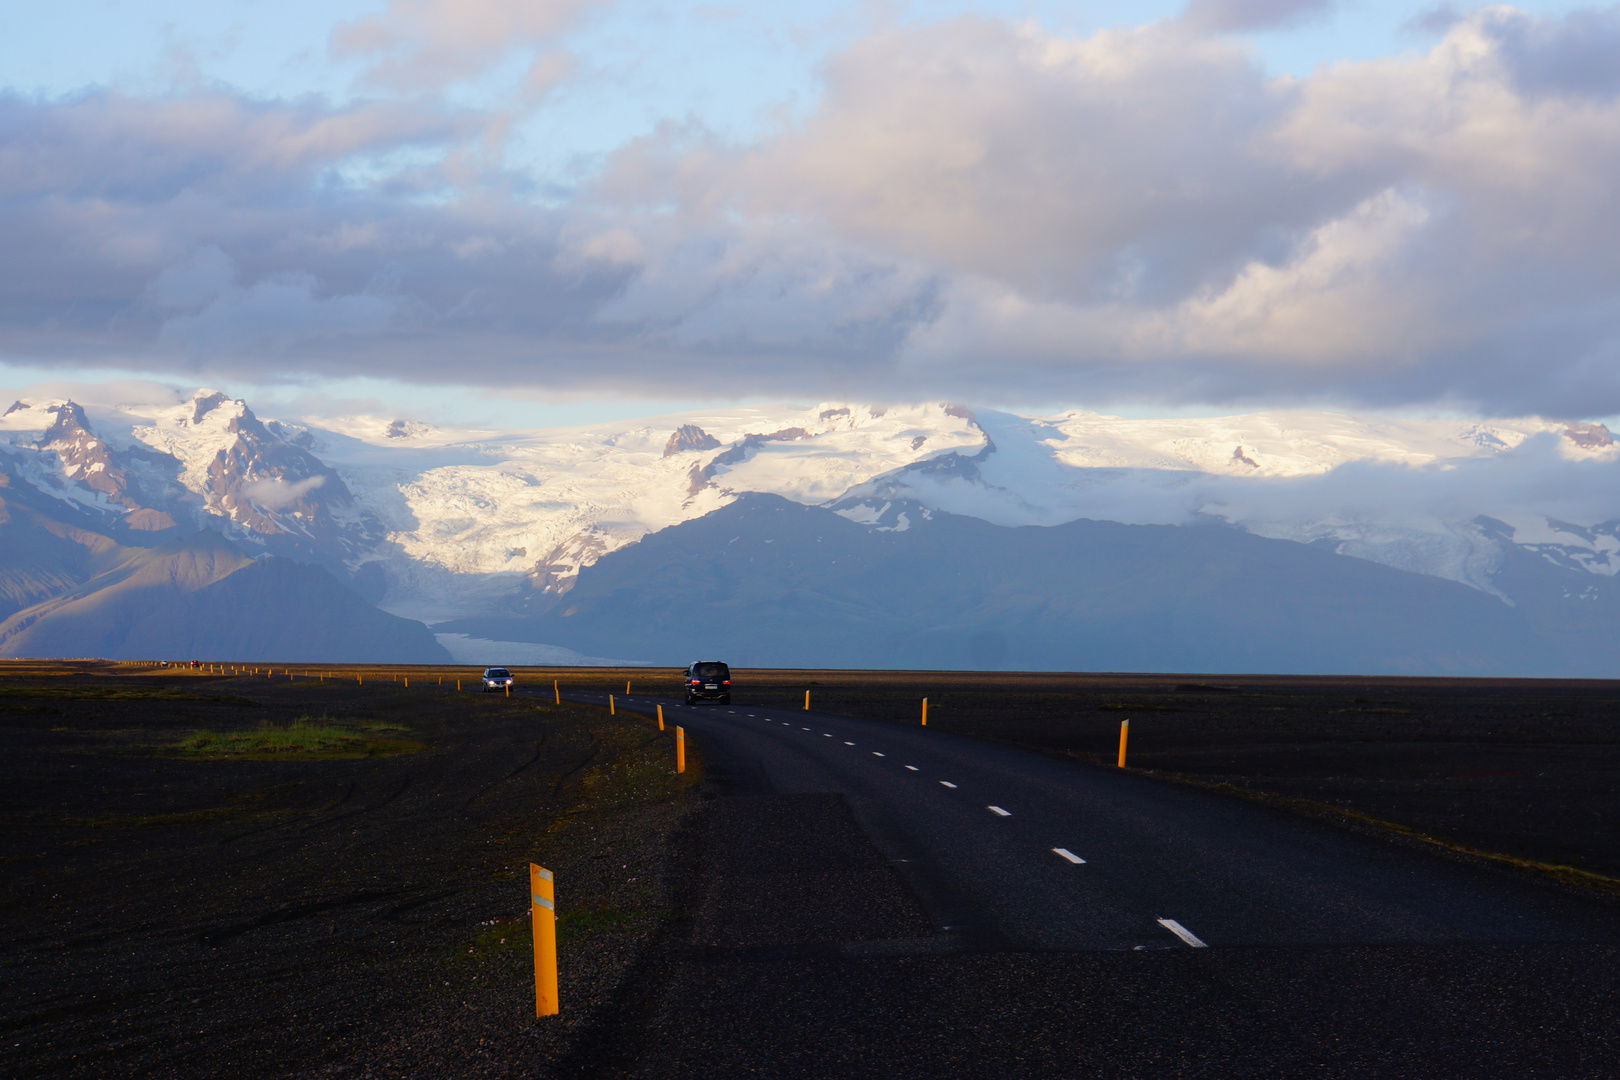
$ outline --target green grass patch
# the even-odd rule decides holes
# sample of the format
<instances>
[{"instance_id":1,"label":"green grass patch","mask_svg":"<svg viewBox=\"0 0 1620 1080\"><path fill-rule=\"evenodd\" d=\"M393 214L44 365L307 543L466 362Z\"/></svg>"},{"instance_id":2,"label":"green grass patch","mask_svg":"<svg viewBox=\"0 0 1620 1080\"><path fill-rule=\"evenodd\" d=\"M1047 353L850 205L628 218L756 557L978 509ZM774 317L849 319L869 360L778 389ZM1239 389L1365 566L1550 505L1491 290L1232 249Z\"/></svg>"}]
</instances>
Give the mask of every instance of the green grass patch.
<instances>
[{"instance_id":1,"label":"green grass patch","mask_svg":"<svg viewBox=\"0 0 1620 1080\"><path fill-rule=\"evenodd\" d=\"M264 724L254 729L218 732L202 730L193 732L168 748L181 756L212 759L265 760L360 758L414 752L425 748L426 744L415 740L387 737L383 733L409 731L403 725L384 723L344 724L325 716L305 716L286 725Z\"/></svg>"}]
</instances>

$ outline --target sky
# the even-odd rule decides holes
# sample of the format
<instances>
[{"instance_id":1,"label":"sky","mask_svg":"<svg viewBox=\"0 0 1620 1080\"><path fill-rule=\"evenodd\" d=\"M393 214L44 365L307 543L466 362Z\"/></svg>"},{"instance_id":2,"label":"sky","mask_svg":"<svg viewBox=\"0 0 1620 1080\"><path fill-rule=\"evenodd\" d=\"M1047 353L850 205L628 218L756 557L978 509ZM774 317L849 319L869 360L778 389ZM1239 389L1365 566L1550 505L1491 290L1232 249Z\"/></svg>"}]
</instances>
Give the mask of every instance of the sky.
<instances>
[{"instance_id":1,"label":"sky","mask_svg":"<svg viewBox=\"0 0 1620 1080\"><path fill-rule=\"evenodd\" d=\"M213 0L63 0L0 8L0 388L139 381L214 386L303 413L360 408L471 422L581 423L735 400L955 400L1028 411L1089 408L1141 416L1310 405L1367 411L1609 418L1620 412L1620 7L1557 2L1481 7L1322 0L1059 3L890 2L662 3L655 0Z\"/></svg>"}]
</instances>

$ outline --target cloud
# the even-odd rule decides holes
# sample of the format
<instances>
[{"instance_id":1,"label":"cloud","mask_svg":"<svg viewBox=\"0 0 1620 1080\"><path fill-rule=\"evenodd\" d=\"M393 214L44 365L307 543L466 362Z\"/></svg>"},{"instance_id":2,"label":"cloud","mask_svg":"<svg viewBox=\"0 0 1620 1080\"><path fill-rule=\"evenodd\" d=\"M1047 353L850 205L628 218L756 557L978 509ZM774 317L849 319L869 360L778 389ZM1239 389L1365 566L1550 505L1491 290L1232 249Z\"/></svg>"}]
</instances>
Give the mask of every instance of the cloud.
<instances>
[{"instance_id":1,"label":"cloud","mask_svg":"<svg viewBox=\"0 0 1620 1080\"><path fill-rule=\"evenodd\" d=\"M339 31L334 47L373 63L377 84L409 89L410 100L262 102L212 89L155 101L99 92L53 102L0 96L0 355L35 363L57 358L261 378L268 372L357 375L592 392L782 394L887 398L954 395L984 401L1341 402L1592 416L1620 410L1620 80L1608 60L1620 38L1620 9L1592 10L1550 20L1493 7L1457 19L1430 51L1324 67L1304 78L1269 78L1206 14L1076 36L980 17L880 29L827 61L820 101L748 140L724 140L694 121L666 125L620 148L582 188L560 192L500 159L505 117L453 109L421 95L519 47L566 70L556 37L582 6L400 3Z\"/></svg>"},{"instance_id":2,"label":"cloud","mask_svg":"<svg viewBox=\"0 0 1620 1080\"><path fill-rule=\"evenodd\" d=\"M315 475L295 482L277 478L270 478L250 483L244 486L243 490L247 497L262 507L273 510L291 506L309 492L322 486L325 480L325 476Z\"/></svg>"},{"instance_id":3,"label":"cloud","mask_svg":"<svg viewBox=\"0 0 1620 1080\"><path fill-rule=\"evenodd\" d=\"M483 353L481 379L507 376L512 364L617 288L626 271L604 267L556 272L560 216L498 191L508 177L467 174L457 155L484 139L487 118L445 108L368 101L349 107L250 101L227 95L153 102L98 92L55 103L0 97L0 235L8 254L0 264L0 351L16 360L65 359L259 375L267 363L310 372L421 376L450 354Z\"/></svg>"},{"instance_id":4,"label":"cloud","mask_svg":"<svg viewBox=\"0 0 1620 1080\"><path fill-rule=\"evenodd\" d=\"M337 25L330 36L329 49L334 58L358 58L370 64L362 80L371 87L408 91L440 91L450 85L482 75L515 50L537 50L525 78L525 92L531 97L542 94L568 73L567 53L543 47L572 25L585 10L602 5L606 0L389 0L384 12Z\"/></svg>"},{"instance_id":5,"label":"cloud","mask_svg":"<svg viewBox=\"0 0 1620 1080\"><path fill-rule=\"evenodd\" d=\"M1429 54L1327 67L1304 79L1265 79L1242 50L1181 21L1072 38L973 18L883 33L859 44L828 66L826 97L814 115L757 146L725 149L671 130L661 144L629 147L606 182L628 207L674 192L694 223L740 216L773 231L786 219L937 272L939 302L909 328L896 370L971 394L1015 382L1023 394L1194 400L1338 399L1383 405L1424 401L1513 413L1529 408L1576 415L1620 409L1612 367L1620 342L1614 296L1620 283L1620 203L1608 178L1620 170L1620 100L1575 46L1620 28L1615 9L1550 22L1492 7L1456 25Z\"/></svg>"}]
</instances>

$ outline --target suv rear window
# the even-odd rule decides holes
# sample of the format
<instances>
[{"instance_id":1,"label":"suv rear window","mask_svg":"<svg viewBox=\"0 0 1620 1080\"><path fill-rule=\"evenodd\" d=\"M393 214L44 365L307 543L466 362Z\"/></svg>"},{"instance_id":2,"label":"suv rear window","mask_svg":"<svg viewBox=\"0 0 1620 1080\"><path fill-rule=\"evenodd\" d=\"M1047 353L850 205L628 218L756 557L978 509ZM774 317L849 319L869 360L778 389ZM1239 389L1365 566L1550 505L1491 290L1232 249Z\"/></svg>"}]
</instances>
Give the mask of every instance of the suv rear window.
<instances>
[{"instance_id":1,"label":"suv rear window","mask_svg":"<svg viewBox=\"0 0 1620 1080\"><path fill-rule=\"evenodd\" d=\"M486 673L486 677L493 678L505 678L510 677L509 673L506 669L498 668L491 668Z\"/></svg>"},{"instance_id":2,"label":"suv rear window","mask_svg":"<svg viewBox=\"0 0 1620 1080\"><path fill-rule=\"evenodd\" d=\"M693 672L697 677L707 679L729 679L729 669L727 665L722 663L700 663L693 666Z\"/></svg>"}]
</instances>

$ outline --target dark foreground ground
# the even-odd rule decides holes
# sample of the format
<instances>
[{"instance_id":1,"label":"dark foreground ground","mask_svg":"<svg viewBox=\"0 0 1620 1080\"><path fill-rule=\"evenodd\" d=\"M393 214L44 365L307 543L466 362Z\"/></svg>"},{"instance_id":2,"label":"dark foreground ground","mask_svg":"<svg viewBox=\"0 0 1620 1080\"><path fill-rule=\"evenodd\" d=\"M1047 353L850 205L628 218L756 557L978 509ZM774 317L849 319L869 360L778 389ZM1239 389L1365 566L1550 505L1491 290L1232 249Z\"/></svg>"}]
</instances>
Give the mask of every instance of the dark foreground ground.
<instances>
[{"instance_id":1,"label":"dark foreground ground","mask_svg":"<svg viewBox=\"0 0 1620 1080\"><path fill-rule=\"evenodd\" d=\"M638 718L528 698L490 698L438 689L443 672L367 673L365 685L200 676L100 667L0 674L0 893L8 1076L1179 1076L1620 1076L1620 957L1611 946L1553 944L1180 950L1128 953L954 951L837 796L777 794L722 768L689 789L668 771L669 742ZM1484 860L1491 871L1600 898L1619 867L1620 689L1608 684L738 672L737 702L789 706L811 691L813 709L914 724L921 696L930 696L930 725L1111 765L1121 718L1131 718L1131 766L1273 796L1274 809L1470 860L1364 818L1521 861ZM531 858L558 871L564 1016L537 1024L532 1015L524 867ZM176 750L193 733L283 725L306 715L365 735L342 751L247 760ZM526 672L526 682L574 688L678 694L673 673Z\"/></svg>"},{"instance_id":2,"label":"dark foreground ground","mask_svg":"<svg viewBox=\"0 0 1620 1080\"><path fill-rule=\"evenodd\" d=\"M0 1038L7 1077L528 1076L564 1057L582 1019L617 990L644 939L668 918L666 839L690 804L686 784L701 773L673 776L670 741L642 722L593 709L440 690L420 677L410 690L375 673L364 685L169 674L103 664L29 670L15 663L0 668ZM562 1021L534 1021L527 863L532 859L554 870L559 884ZM284 728L302 716L360 736L344 747L238 755L178 751L198 730L228 733Z\"/></svg>"}]
</instances>

